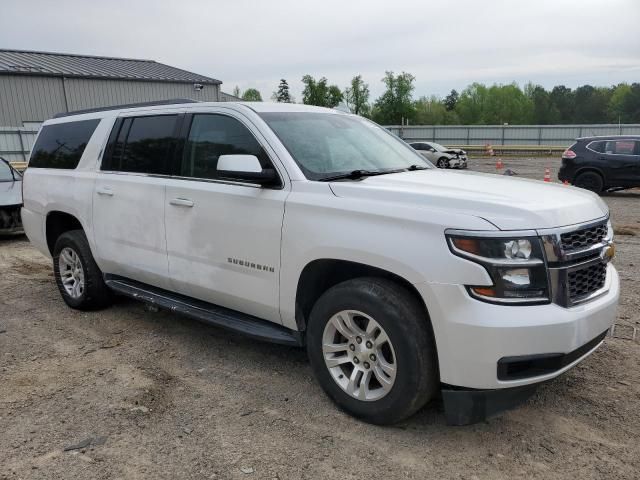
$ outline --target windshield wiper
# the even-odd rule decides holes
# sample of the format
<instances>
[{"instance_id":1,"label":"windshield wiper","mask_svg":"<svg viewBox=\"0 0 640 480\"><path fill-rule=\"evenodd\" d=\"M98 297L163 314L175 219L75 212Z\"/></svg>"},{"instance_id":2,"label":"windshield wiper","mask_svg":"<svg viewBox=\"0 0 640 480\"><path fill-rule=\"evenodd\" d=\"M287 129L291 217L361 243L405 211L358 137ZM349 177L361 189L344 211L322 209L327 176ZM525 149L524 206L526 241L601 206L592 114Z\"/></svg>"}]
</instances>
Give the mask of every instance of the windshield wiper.
<instances>
[{"instance_id":1,"label":"windshield wiper","mask_svg":"<svg viewBox=\"0 0 640 480\"><path fill-rule=\"evenodd\" d=\"M428 169L430 168L426 166L422 166L414 164L410 166L405 170L411 171L424 170Z\"/></svg>"},{"instance_id":2,"label":"windshield wiper","mask_svg":"<svg viewBox=\"0 0 640 480\"><path fill-rule=\"evenodd\" d=\"M344 173L326 177L319 179L319 181L331 181L343 179L351 179L355 180L366 177L373 176L395 173L406 171L403 167L402 169L384 170L379 171L375 171L363 170L359 169Z\"/></svg>"}]
</instances>

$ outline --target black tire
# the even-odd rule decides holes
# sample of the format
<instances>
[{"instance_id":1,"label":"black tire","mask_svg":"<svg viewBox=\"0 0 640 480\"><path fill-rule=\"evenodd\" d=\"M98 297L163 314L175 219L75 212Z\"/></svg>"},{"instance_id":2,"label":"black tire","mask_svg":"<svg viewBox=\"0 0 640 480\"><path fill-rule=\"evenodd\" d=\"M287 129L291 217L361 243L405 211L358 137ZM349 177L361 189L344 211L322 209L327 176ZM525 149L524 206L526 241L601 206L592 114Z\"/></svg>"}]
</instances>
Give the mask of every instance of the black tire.
<instances>
[{"instance_id":1,"label":"black tire","mask_svg":"<svg viewBox=\"0 0 640 480\"><path fill-rule=\"evenodd\" d=\"M574 186L588 190L593 192L599 194L603 191L604 183L602 176L595 172L588 171L579 174L574 180L573 183Z\"/></svg>"},{"instance_id":2,"label":"black tire","mask_svg":"<svg viewBox=\"0 0 640 480\"><path fill-rule=\"evenodd\" d=\"M449 162L447 158L443 157L442 157L438 159L436 165L439 168L449 168Z\"/></svg>"},{"instance_id":3,"label":"black tire","mask_svg":"<svg viewBox=\"0 0 640 480\"><path fill-rule=\"evenodd\" d=\"M436 351L431 326L421 303L405 288L390 280L372 277L349 280L334 286L322 295L312 309L307 330L307 347L309 359L315 376L326 393L341 409L354 416L368 422L381 425L393 424L408 418L421 408L439 391L439 376ZM332 317L343 310L356 310L372 317L384 330L393 346L397 371L394 383L386 395L379 399L367 401L357 399L346 392L334 379L326 364L322 348L325 328Z\"/></svg>"},{"instance_id":4,"label":"black tire","mask_svg":"<svg viewBox=\"0 0 640 480\"><path fill-rule=\"evenodd\" d=\"M63 233L56 241L53 256L54 275L56 283L64 301L72 308L80 310L96 310L108 307L113 300L111 291L104 282L103 274L95 262L85 235L82 230L74 230ZM79 257L84 275L84 289L76 299L67 292L63 284L60 269L60 254L66 248L70 249Z\"/></svg>"}]
</instances>

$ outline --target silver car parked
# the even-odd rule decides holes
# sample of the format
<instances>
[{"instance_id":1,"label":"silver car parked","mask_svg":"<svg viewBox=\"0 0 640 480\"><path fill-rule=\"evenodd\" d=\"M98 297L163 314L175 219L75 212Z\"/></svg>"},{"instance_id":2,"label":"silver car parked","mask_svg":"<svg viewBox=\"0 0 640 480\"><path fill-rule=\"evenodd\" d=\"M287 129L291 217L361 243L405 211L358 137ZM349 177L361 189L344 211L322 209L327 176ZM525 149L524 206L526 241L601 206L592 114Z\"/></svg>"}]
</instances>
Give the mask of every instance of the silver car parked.
<instances>
[{"instance_id":1,"label":"silver car parked","mask_svg":"<svg viewBox=\"0 0 640 480\"><path fill-rule=\"evenodd\" d=\"M20 210L22 203L22 175L10 165L8 161L0 157L0 234L22 232L22 226L20 214Z\"/></svg>"},{"instance_id":2,"label":"silver car parked","mask_svg":"<svg viewBox=\"0 0 640 480\"><path fill-rule=\"evenodd\" d=\"M456 168L463 169L467 168L467 155L465 151L461 149L451 148L446 147L434 142L414 142L409 145L433 163L439 168Z\"/></svg>"}]
</instances>

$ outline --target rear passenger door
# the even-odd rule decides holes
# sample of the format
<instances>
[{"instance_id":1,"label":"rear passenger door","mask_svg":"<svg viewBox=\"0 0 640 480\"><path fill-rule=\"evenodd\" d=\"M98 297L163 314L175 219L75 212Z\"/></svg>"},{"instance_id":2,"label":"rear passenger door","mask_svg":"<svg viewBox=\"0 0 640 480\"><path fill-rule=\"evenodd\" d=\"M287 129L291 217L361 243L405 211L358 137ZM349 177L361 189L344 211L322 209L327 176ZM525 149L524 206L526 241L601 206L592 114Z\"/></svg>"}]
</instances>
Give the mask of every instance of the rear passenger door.
<instances>
[{"instance_id":1,"label":"rear passenger door","mask_svg":"<svg viewBox=\"0 0 640 480\"><path fill-rule=\"evenodd\" d=\"M111 134L101 166L96 178L93 200L94 239L98 256L106 273L119 275L162 288L170 288L164 220L166 178L171 174L172 164L171 160L176 144L176 137L180 116L176 114L133 116L118 119Z\"/></svg>"},{"instance_id":2,"label":"rear passenger door","mask_svg":"<svg viewBox=\"0 0 640 480\"><path fill-rule=\"evenodd\" d=\"M629 186L637 183L640 178L639 163L640 158L637 154L637 142L632 139L617 139L597 142L591 147L601 151L599 160L605 160L606 164L604 170L607 175L607 179L606 183L615 186Z\"/></svg>"},{"instance_id":3,"label":"rear passenger door","mask_svg":"<svg viewBox=\"0 0 640 480\"><path fill-rule=\"evenodd\" d=\"M183 130L185 140L180 157L180 176L170 179L167 186L165 202L166 233L170 275L175 291L202 300L280 323L279 306L279 278L281 233L285 201L288 191L281 168L272 163L274 154L255 126L242 115L225 111L225 113L197 113L185 116ZM271 188L219 178L216 168L219 155L247 154L257 156L263 167L280 170L281 186Z\"/></svg>"}]
</instances>

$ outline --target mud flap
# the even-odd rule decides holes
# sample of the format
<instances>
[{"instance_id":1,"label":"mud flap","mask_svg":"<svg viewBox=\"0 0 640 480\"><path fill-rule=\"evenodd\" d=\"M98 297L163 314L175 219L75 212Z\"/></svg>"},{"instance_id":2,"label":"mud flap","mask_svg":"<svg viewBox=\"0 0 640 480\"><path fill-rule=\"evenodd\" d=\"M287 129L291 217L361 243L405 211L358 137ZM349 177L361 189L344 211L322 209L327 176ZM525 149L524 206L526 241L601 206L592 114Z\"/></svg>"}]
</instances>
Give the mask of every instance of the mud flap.
<instances>
[{"instance_id":1,"label":"mud flap","mask_svg":"<svg viewBox=\"0 0 640 480\"><path fill-rule=\"evenodd\" d=\"M445 412L445 417L448 425L457 426L468 425L484 421L491 417L522 404L533 395L539 384L535 384L512 388L489 390L481 390L467 389L445 385L441 388Z\"/></svg>"}]
</instances>

